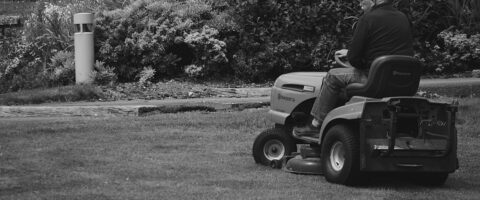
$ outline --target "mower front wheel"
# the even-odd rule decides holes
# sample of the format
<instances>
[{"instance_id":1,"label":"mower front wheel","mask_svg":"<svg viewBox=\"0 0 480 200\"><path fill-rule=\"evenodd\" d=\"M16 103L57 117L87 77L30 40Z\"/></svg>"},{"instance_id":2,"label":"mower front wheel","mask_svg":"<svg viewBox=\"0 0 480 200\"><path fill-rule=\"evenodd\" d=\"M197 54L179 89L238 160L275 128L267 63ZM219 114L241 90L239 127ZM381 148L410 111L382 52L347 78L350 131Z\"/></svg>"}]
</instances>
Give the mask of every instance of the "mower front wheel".
<instances>
[{"instance_id":1,"label":"mower front wheel","mask_svg":"<svg viewBox=\"0 0 480 200\"><path fill-rule=\"evenodd\" d=\"M287 133L285 129L281 128L272 128L264 131L257 136L254 142L252 152L255 162L267 166L271 166L273 161L277 161L283 158L284 156L291 155L292 152L296 152L297 148L293 138Z\"/></svg>"}]
</instances>

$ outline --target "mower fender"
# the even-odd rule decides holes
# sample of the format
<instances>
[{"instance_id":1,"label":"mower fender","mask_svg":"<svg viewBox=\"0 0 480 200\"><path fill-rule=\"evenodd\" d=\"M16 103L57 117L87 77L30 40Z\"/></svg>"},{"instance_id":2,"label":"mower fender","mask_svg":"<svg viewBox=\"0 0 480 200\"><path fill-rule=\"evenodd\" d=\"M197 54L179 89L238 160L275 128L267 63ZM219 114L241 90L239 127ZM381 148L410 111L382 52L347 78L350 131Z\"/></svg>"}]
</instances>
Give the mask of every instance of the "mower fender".
<instances>
[{"instance_id":1,"label":"mower fender","mask_svg":"<svg viewBox=\"0 0 480 200\"><path fill-rule=\"evenodd\" d=\"M286 119L291 115L288 113L286 113L274 110L269 110L268 112L268 116L270 120L276 124L280 124L285 125L286 123Z\"/></svg>"},{"instance_id":2,"label":"mower fender","mask_svg":"<svg viewBox=\"0 0 480 200\"><path fill-rule=\"evenodd\" d=\"M365 104L369 99L370 98L361 97L357 97L355 96L344 106L339 107L331 111L326 117L323 123L322 124L320 132L320 138L319 143L321 144L324 134L328 131L327 127L331 127L331 124L338 120L349 120L360 119L362 116L363 111Z\"/></svg>"},{"instance_id":3,"label":"mower fender","mask_svg":"<svg viewBox=\"0 0 480 200\"><path fill-rule=\"evenodd\" d=\"M296 72L282 75L278 77L271 91L270 104L270 110L268 114L271 121L275 122L277 124L285 125L287 119L295 109L296 109L304 103L316 98L319 94L323 79L327 74L324 72Z\"/></svg>"}]
</instances>

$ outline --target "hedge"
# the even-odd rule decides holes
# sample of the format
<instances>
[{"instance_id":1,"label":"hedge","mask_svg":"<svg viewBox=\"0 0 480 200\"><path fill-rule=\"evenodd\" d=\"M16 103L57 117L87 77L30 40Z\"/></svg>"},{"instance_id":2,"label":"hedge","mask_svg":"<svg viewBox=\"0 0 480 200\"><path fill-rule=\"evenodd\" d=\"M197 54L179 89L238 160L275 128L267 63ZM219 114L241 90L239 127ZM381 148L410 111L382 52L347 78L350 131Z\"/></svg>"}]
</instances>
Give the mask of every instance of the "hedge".
<instances>
[{"instance_id":1,"label":"hedge","mask_svg":"<svg viewBox=\"0 0 480 200\"><path fill-rule=\"evenodd\" d=\"M217 79L236 79L248 82L262 82L275 79L280 74L296 71L328 71L335 49L347 48L356 21L362 14L356 1L346 0L229 0L148 0L126 1L122 4L111 1L85 1L71 0L58 4L38 2L35 10L25 21L24 29L18 33L24 37L13 37L3 41L0 58L0 92L11 91L27 88L72 84L74 79L68 78L72 73L73 30L71 25L73 13L90 9L96 13L95 44L96 61L94 75L99 83L126 82L152 82L181 77L200 80ZM425 74L450 74L479 68L480 2L476 0L394 0L395 5L410 18L415 32L415 55L425 63Z\"/></svg>"}]
</instances>

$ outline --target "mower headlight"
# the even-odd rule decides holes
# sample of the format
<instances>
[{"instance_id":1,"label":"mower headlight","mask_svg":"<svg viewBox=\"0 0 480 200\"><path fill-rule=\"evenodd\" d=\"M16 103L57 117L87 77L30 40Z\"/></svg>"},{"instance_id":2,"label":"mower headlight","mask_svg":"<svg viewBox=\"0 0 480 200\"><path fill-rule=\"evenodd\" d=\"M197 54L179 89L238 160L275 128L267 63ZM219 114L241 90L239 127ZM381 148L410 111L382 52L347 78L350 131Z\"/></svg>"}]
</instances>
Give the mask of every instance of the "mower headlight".
<instances>
[{"instance_id":1,"label":"mower headlight","mask_svg":"<svg viewBox=\"0 0 480 200\"><path fill-rule=\"evenodd\" d=\"M313 86L304 86L303 89L303 91L310 92L314 92L315 91L315 87Z\"/></svg>"}]
</instances>

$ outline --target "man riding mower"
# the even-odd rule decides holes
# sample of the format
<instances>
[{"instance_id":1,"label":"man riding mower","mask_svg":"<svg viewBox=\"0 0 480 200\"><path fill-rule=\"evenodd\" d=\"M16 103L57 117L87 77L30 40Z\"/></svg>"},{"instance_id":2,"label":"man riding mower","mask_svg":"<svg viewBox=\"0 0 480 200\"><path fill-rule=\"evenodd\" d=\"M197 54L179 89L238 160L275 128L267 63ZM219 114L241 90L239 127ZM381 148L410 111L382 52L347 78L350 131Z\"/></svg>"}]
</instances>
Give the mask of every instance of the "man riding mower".
<instances>
[{"instance_id":1,"label":"man riding mower","mask_svg":"<svg viewBox=\"0 0 480 200\"><path fill-rule=\"evenodd\" d=\"M276 81L272 89L269 116L275 124L275 128L264 131L256 139L253 146L253 157L257 163L279 167L291 172L309 174L324 174L328 181L348 185L357 183L366 172L400 172L414 175L418 180L430 185L442 185L449 175L458 168L456 149L457 145L455 123L456 104L436 103L425 98L413 97L418 88L422 67L420 63L412 57L413 53L411 30L406 16L394 8L388 0L376 0L371 10L359 19L347 56L353 68L340 60L339 54L335 56L336 62L347 68L331 70L327 73L321 72L299 72L282 75ZM299 154L297 150L297 144L307 144L301 146ZM346 101L341 101L341 96L345 96Z\"/></svg>"},{"instance_id":2,"label":"man riding mower","mask_svg":"<svg viewBox=\"0 0 480 200\"><path fill-rule=\"evenodd\" d=\"M458 168L457 151L457 133L455 127L456 104L434 102L422 97L414 97L419 84L421 68L418 60L407 56L383 56L374 61L370 70L368 81L364 84L353 84L348 86L346 90L349 100L346 104L335 109L328 113L316 137L302 136L298 137L292 134L293 127L303 123L308 123L308 115L326 74L325 72L300 72L285 74L277 79L271 91L271 102L268 118L275 123L275 127L265 131L256 137L253 147L253 155L255 162L277 168L281 167L286 171L302 174L324 174L329 182L349 185L358 183L365 172L399 172L410 173L425 184L442 185L450 174ZM297 153L297 143L301 148Z\"/></svg>"}]
</instances>

